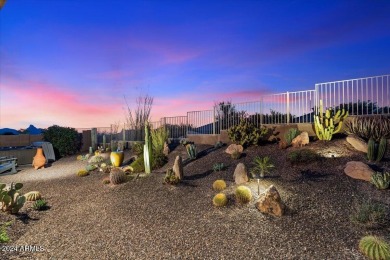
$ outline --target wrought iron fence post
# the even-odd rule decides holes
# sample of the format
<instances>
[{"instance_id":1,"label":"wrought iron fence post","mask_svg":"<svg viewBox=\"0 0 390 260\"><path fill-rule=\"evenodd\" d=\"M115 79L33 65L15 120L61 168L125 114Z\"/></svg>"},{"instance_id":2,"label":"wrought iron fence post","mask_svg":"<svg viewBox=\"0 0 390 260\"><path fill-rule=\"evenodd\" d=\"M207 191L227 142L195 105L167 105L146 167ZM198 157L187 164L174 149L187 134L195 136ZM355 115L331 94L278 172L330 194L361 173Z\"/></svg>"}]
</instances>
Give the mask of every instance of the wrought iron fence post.
<instances>
[{"instance_id":1,"label":"wrought iron fence post","mask_svg":"<svg viewBox=\"0 0 390 260\"><path fill-rule=\"evenodd\" d=\"M287 90L286 95L286 104L287 120L287 124L291 123L290 122L290 114L289 99L289 93Z\"/></svg>"}]
</instances>

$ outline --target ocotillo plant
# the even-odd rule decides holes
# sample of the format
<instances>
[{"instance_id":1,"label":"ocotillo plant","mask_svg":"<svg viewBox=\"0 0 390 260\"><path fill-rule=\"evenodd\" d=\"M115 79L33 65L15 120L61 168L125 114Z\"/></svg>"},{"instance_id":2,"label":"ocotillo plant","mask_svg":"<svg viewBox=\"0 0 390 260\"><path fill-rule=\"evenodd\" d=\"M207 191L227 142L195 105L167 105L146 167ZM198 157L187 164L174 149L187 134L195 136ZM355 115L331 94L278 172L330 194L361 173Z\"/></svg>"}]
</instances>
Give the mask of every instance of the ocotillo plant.
<instances>
[{"instance_id":1,"label":"ocotillo plant","mask_svg":"<svg viewBox=\"0 0 390 260\"><path fill-rule=\"evenodd\" d=\"M338 133L341 129L343 121L348 115L348 113L345 109L339 110L335 113L334 113L333 109L326 109L325 114L323 111L323 103L321 99L320 102L319 111L317 115L314 115L314 125L316 134L319 139L328 141L332 139L333 134Z\"/></svg>"},{"instance_id":2,"label":"ocotillo plant","mask_svg":"<svg viewBox=\"0 0 390 260\"><path fill-rule=\"evenodd\" d=\"M145 123L145 136L144 153L144 157L145 173L150 174L151 172L151 163L153 158L152 157L152 141L150 131L150 126L147 120Z\"/></svg>"}]
</instances>

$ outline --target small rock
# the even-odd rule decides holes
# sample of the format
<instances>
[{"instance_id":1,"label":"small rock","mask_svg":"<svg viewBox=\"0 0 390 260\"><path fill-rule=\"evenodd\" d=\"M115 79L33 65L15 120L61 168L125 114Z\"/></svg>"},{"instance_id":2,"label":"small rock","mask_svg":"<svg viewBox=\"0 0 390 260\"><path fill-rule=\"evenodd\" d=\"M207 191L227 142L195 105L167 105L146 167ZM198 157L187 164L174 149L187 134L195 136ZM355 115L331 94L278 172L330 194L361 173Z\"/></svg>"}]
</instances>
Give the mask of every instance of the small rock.
<instances>
[{"instance_id":1,"label":"small rock","mask_svg":"<svg viewBox=\"0 0 390 260\"><path fill-rule=\"evenodd\" d=\"M176 156L176 157L173 167L173 171L176 177L180 179L181 180L182 180L184 176L183 169L182 159L181 156Z\"/></svg>"},{"instance_id":2,"label":"small rock","mask_svg":"<svg viewBox=\"0 0 390 260\"><path fill-rule=\"evenodd\" d=\"M279 193L276 188L272 185L271 185L259 199L256 204L256 206L260 212L268 214L279 217L283 215L285 206L281 200Z\"/></svg>"},{"instance_id":3,"label":"small rock","mask_svg":"<svg viewBox=\"0 0 390 260\"><path fill-rule=\"evenodd\" d=\"M368 144L362 139L354 135L350 135L346 137L346 141L353 146L353 148L357 150L362 152L367 153L368 149Z\"/></svg>"},{"instance_id":4,"label":"small rock","mask_svg":"<svg viewBox=\"0 0 390 260\"><path fill-rule=\"evenodd\" d=\"M227 153L231 155L236 151L240 152L241 154L243 151L243 147L242 145L232 144L230 145L229 145L225 151Z\"/></svg>"},{"instance_id":5,"label":"small rock","mask_svg":"<svg viewBox=\"0 0 390 260\"><path fill-rule=\"evenodd\" d=\"M164 142L163 154L166 156L168 156L168 155L170 152L169 146L168 146L167 142Z\"/></svg>"},{"instance_id":6,"label":"small rock","mask_svg":"<svg viewBox=\"0 0 390 260\"><path fill-rule=\"evenodd\" d=\"M239 163L236 167L233 177L235 181L235 183L239 185L245 183L249 181L249 180L246 167L243 163Z\"/></svg>"},{"instance_id":7,"label":"small rock","mask_svg":"<svg viewBox=\"0 0 390 260\"><path fill-rule=\"evenodd\" d=\"M301 147L306 145L309 144L309 137L308 132L303 132L300 134L292 140L291 145L294 147Z\"/></svg>"},{"instance_id":8,"label":"small rock","mask_svg":"<svg viewBox=\"0 0 390 260\"><path fill-rule=\"evenodd\" d=\"M374 172L369 166L362 162L358 161L351 161L347 163L346 166L344 170L345 174L351 177L351 178L358 179L368 181L372 180L371 179L371 177Z\"/></svg>"}]
</instances>

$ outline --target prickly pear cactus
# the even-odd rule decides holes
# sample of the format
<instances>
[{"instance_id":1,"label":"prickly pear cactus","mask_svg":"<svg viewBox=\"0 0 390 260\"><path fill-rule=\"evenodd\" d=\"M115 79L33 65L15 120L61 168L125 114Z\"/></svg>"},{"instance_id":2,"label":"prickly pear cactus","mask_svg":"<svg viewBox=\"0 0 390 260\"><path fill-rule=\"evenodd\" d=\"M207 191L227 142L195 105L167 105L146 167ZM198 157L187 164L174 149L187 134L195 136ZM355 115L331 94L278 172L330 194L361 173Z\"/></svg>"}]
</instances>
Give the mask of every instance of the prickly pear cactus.
<instances>
[{"instance_id":1,"label":"prickly pear cactus","mask_svg":"<svg viewBox=\"0 0 390 260\"><path fill-rule=\"evenodd\" d=\"M5 184L0 184L0 198L1 206L2 210L8 213L13 214L17 214L19 211L23 206L26 201L25 197L20 195L19 190L23 187L23 183L11 183L10 187L7 190Z\"/></svg>"}]
</instances>

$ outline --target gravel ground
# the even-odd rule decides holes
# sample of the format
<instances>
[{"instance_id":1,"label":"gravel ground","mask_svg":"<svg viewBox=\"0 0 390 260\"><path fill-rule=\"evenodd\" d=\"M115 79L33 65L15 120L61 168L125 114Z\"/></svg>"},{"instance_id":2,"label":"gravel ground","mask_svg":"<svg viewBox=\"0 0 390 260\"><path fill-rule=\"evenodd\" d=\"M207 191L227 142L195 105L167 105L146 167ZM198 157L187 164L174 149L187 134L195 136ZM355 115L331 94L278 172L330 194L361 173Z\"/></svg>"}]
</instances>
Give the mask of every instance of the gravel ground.
<instances>
[{"instance_id":1,"label":"gravel ground","mask_svg":"<svg viewBox=\"0 0 390 260\"><path fill-rule=\"evenodd\" d=\"M187 156L182 146L177 146L170 155L168 165L148 176L116 186L103 185L101 181L107 174L98 172L82 178L75 176L75 172L87 164L72 157L62 159L46 169L36 171L25 167L16 175L0 176L0 182L22 181L25 185L22 191L39 190L47 200L51 208L42 212L31 211L30 205L26 205L19 216L0 214L0 222L15 220L8 231L12 241L2 245L2 259L365 259L357 250L358 240L366 234L386 235L390 231L388 227L377 230L369 230L356 225L348 219L355 206L365 198L374 198L390 205L390 190L377 191L371 184L349 178L343 174L344 164L351 160L364 160L364 155L354 151L342 138L325 144L321 142L310 143L307 148L326 154L331 150L337 150L343 157L325 159L308 164L292 166L286 159L287 153L297 148L279 149L276 144L248 148L240 160L232 160L224 151L226 147L216 150L184 166L185 181L176 186L162 184L164 170L172 165L176 155ZM233 172L238 162L243 162L249 168L254 157L270 155L277 169L261 183L262 190L272 184L276 186L287 207L286 216L276 218L261 214L255 207L255 198L249 205L239 205L234 200ZM211 201L216 192L212 190L212 182L221 178L226 180L228 188L225 192L229 198L228 207L215 208ZM9 252L13 246L36 245L42 252L21 251ZM220 172L212 172L212 165L217 162L223 162L228 168ZM257 198L257 183L251 182L249 186ZM388 159L378 166L390 170L390 163ZM198 145L198 151L211 146Z\"/></svg>"}]
</instances>

